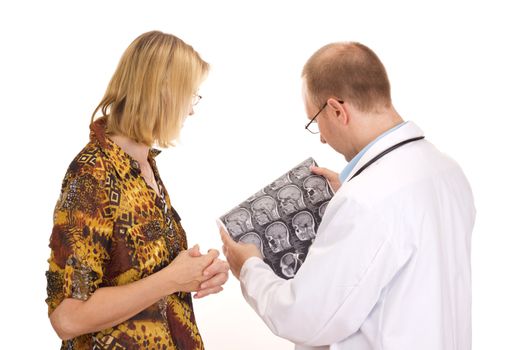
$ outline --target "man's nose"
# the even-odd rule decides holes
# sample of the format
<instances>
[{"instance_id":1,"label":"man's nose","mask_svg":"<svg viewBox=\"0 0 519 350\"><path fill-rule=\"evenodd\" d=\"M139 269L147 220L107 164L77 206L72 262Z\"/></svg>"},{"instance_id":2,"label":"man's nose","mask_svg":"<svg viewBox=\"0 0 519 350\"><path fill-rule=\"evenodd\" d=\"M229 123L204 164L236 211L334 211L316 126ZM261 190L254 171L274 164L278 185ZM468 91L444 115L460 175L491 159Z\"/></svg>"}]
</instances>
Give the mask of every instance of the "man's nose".
<instances>
[{"instance_id":1,"label":"man's nose","mask_svg":"<svg viewBox=\"0 0 519 350\"><path fill-rule=\"evenodd\" d=\"M189 116L191 116L195 113L194 112L193 106L190 107Z\"/></svg>"},{"instance_id":2,"label":"man's nose","mask_svg":"<svg viewBox=\"0 0 519 350\"><path fill-rule=\"evenodd\" d=\"M320 138L321 143L326 144L327 143L325 139L323 137L321 133Z\"/></svg>"}]
</instances>

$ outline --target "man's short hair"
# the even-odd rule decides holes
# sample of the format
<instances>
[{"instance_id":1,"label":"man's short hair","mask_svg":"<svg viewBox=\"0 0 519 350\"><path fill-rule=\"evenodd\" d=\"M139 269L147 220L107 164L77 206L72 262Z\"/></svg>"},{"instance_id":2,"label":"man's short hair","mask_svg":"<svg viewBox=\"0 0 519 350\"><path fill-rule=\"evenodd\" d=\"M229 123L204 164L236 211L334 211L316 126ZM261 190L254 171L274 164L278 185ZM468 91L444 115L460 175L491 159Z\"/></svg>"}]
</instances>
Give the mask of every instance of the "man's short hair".
<instances>
[{"instance_id":1,"label":"man's short hair","mask_svg":"<svg viewBox=\"0 0 519 350\"><path fill-rule=\"evenodd\" d=\"M380 60L374 52L366 46L355 42L331 43L321 48L310 57L303 68L302 75L306 82L309 95L316 105L320 105L330 97L334 97L345 100L361 111L368 112L376 111L381 108L388 108L391 104L390 85L385 68Z\"/></svg>"}]
</instances>

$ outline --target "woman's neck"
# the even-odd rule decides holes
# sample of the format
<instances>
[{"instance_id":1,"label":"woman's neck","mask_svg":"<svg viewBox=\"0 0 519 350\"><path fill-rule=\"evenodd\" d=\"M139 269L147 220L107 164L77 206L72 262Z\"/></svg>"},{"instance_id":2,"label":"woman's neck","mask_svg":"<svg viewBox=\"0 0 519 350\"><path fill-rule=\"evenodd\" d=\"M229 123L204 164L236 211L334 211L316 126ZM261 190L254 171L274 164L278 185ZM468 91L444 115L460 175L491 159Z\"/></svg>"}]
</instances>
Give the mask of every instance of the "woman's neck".
<instances>
[{"instance_id":1,"label":"woman's neck","mask_svg":"<svg viewBox=\"0 0 519 350\"><path fill-rule=\"evenodd\" d=\"M125 136L121 135L113 135L109 138L114 142L125 152L140 163L146 163L148 160L148 156L150 147L144 144L135 141Z\"/></svg>"}]
</instances>

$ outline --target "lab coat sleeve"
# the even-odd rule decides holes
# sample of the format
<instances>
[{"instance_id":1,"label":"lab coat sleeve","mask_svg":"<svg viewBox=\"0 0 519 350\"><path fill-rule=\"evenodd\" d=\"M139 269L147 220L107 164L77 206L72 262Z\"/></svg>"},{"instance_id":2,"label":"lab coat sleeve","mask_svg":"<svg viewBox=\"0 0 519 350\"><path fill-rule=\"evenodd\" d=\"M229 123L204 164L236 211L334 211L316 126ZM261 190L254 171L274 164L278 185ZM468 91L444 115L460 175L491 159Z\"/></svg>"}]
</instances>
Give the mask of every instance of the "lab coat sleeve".
<instances>
[{"instance_id":1,"label":"lab coat sleeve","mask_svg":"<svg viewBox=\"0 0 519 350\"><path fill-rule=\"evenodd\" d=\"M383 290L411 256L413 250L401 247L395 243L394 230L388 225L373 210L345 200L342 204L327 209L332 211L325 216L305 261L294 278L290 280L281 279L259 258L248 259L242 268L240 278L243 296L274 334L298 344L313 346L329 345L345 339L357 331L377 302Z\"/></svg>"}]
</instances>

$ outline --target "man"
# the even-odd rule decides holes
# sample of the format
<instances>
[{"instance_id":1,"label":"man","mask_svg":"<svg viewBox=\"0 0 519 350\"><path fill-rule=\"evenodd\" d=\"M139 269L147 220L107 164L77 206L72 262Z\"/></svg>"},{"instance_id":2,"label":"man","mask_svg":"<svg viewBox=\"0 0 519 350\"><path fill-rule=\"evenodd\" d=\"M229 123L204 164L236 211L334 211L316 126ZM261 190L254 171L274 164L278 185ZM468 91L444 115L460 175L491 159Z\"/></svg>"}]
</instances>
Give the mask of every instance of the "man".
<instances>
[{"instance_id":1,"label":"man","mask_svg":"<svg viewBox=\"0 0 519 350\"><path fill-rule=\"evenodd\" d=\"M307 129L317 126L321 140L343 155L349 163L340 175L323 168L311 169L327 178L336 192L327 208L313 244L304 263L293 279L283 280L274 274L254 246L235 243L221 228L224 251L233 273L240 280L244 297L274 333L295 343L297 349L414 349L471 349L471 295L470 250L475 211L471 189L460 167L423 138L423 132L412 122L404 122L392 105L389 84L385 69L376 55L367 47L358 43L334 43L321 48L307 62L302 72L304 103L310 120Z\"/></svg>"}]
</instances>

